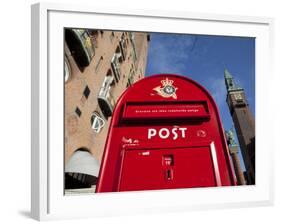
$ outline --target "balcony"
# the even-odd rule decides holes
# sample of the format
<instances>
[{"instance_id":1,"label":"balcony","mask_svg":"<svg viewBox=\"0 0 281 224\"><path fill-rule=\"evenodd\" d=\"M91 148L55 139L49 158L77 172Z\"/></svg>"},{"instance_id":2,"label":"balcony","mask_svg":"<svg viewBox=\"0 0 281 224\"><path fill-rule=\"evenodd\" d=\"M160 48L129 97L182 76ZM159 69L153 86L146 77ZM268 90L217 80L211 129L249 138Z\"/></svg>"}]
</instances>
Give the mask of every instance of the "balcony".
<instances>
[{"instance_id":1,"label":"balcony","mask_svg":"<svg viewBox=\"0 0 281 224\"><path fill-rule=\"evenodd\" d=\"M123 60L127 59L126 58L127 52L127 45L124 33L123 33L121 38L119 44L120 47Z\"/></svg>"},{"instance_id":2,"label":"balcony","mask_svg":"<svg viewBox=\"0 0 281 224\"><path fill-rule=\"evenodd\" d=\"M135 68L131 67L130 72L128 78L128 86L131 86L134 82L134 78L135 74L134 69Z\"/></svg>"},{"instance_id":3,"label":"balcony","mask_svg":"<svg viewBox=\"0 0 281 224\"><path fill-rule=\"evenodd\" d=\"M137 59L136 49L135 42L135 40L134 33L130 32L129 31L129 36L133 51L133 57L135 63Z\"/></svg>"},{"instance_id":4,"label":"balcony","mask_svg":"<svg viewBox=\"0 0 281 224\"><path fill-rule=\"evenodd\" d=\"M105 117L109 117L111 116L115 105L115 101L113 96L111 92L112 91L112 87L114 80L115 79L111 76L106 76L104 80L103 84L98 95L98 102L99 106Z\"/></svg>"},{"instance_id":5,"label":"balcony","mask_svg":"<svg viewBox=\"0 0 281 224\"><path fill-rule=\"evenodd\" d=\"M80 69L85 67L89 65L95 53L93 45L89 34L87 30L77 29L66 29L65 32L65 40L71 52L71 54L75 60L77 64Z\"/></svg>"},{"instance_id":6,"label":"balcony","mask_svg":"<svg viewBox=\"0 0 281 224\"><path fill-rule=\"evenodd\" d=\"M121 76L120 65L120 58L122 57L121 53L114 53L113 57L111 61L111 65L115 78L116 82L118 82L119 81Z\"/></svg>"}]
</instances>

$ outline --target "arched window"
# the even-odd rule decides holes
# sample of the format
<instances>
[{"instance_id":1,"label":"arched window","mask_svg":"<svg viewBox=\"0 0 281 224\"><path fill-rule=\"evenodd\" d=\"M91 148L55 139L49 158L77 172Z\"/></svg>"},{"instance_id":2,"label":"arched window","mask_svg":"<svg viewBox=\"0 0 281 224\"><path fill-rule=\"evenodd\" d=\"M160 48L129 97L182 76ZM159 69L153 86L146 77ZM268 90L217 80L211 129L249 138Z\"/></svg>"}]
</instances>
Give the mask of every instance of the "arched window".
<instances>
[{"instance_id":1,"label":"arched window","mask_svg":"<svg viewBox=\"0 0 281 224\"><path fill-rule=\"evenodd\" d=\"M92 155L87 149L83 148L79 148L79 149L75 151L69 160L66 164L65 169L65 189L72 189L91 188L95 189L95 186L97 182L99 173L100 165L99 161L94 157Z\"/></svg>"},{"instance_id":2,"label":"arched window","mask_svg":"<svg viewBox=\"0 0 281 224\"><path fill-rule=\"evenodd\" d=\"M101 131L105 124L105 120L100 116L98 112L94 112L92 116L91 117L91 126L93 130L97 133L99 133Z\"/></svg>"}]
</instances>

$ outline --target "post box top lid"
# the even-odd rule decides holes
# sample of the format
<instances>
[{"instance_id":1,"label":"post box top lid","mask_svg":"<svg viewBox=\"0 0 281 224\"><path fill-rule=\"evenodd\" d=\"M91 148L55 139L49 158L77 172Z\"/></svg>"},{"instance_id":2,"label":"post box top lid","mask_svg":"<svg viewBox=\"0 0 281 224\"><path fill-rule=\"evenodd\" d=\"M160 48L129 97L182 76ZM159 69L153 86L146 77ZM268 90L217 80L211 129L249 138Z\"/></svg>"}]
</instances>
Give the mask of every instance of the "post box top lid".
<instances>
[{"instance_id":1,"label":"post box top lid","mask_svg":"<svg viewBox=\"0 0 281 224\"><path fill-rule=\"evenodd\" d=\"M140 80L132 85L132 86L125 91L119 99L118 104L122 103L125 101L138 102L142 101L149 102L156 102L163 101L161 102L189 101L206 100L211 101L212 105L214 103L213 99L207 90L202 86L196 82L189 78L185 76L172 74L156 74L158 75L153 75Z\"/></svg>"}]
</instances>

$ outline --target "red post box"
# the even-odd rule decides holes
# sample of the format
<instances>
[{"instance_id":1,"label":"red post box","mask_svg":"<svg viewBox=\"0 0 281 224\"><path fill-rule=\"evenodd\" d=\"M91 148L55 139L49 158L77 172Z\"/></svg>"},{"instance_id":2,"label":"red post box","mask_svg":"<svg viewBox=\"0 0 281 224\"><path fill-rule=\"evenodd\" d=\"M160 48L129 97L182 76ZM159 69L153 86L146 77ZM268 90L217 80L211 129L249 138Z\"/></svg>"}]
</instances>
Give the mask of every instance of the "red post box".
<instances>
[{"instance_id":1,"label":"red post box","mask_svg":"<svg viewBox=\"0 0 281 224\"><path fill-rule=\"evenodd\" d=\"M107 192L164 189L225 186L236 185L236 178L232 166L218 110L213 98L201 85L190 79L182 76L167 74L161 74L145 78L137 82L125 91L119 100L114 110L102 160L96 192Z\"/></svg>"}]
</instances>

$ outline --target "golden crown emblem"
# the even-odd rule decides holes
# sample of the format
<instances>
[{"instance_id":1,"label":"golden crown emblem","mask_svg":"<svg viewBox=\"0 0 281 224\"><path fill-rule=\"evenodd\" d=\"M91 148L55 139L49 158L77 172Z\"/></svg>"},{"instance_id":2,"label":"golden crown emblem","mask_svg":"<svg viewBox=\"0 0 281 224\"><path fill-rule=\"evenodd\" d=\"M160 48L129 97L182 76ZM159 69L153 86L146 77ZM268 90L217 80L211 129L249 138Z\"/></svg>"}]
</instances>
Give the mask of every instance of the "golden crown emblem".
<instances>
[{"instance_id":1,"label":"golden crown emblem","mask_svg":"<svg viewBox=\"0 0 281 224\"><path fill-rule=\"evenodd\" d=\"M175 99L177 99L177 95L176 92L178 88L174 86L173 85L174 81L167 78L162 80L161 81L162 86L158 86L152 89L157 92L157 94L165 98L167 98L171 97Z\"/></svg>"},{"instance_id":2,"label":"golden crown emblem","mask_svg":"<svg viewBox=\"0 0 281 224\"><path fill-rule=\"evenodd\" d=\"M172 85L174 81L173 80L169 80L167 77L165 80L161 80L161 84L164 86L168 86L167 85L171 86Z\"/></svg>"}]
</instances>

